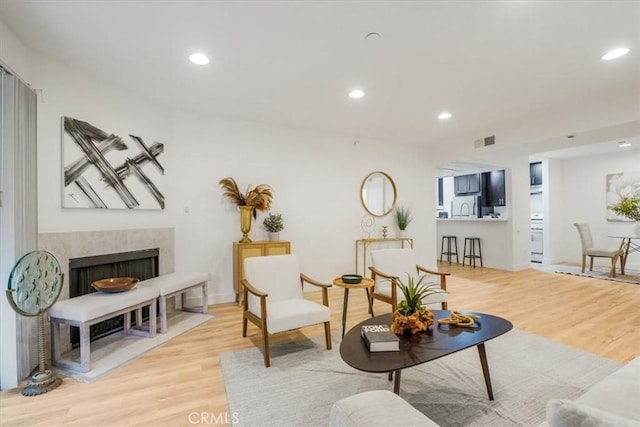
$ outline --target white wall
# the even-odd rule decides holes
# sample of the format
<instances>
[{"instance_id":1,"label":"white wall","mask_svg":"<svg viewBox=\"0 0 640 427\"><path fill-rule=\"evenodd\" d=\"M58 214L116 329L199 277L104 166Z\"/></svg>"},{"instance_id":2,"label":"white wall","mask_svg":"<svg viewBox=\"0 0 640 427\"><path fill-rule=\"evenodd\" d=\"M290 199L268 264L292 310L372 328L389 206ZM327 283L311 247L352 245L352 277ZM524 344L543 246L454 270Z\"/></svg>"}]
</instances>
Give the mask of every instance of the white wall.
<instances>
[{"instance_id":1,"label":"white wall","mask_svg":"<svg viewBox=\"0 0 640 427\"><path fill-rule=\"evenodd\" d=\"M243 191L249 185L264 183L272 185L274 192L272 211L284 214L285 227L279 237L292 242L292 251L300 257L302 269L312 277L326 280L354 270L355 240L366 236L360 226L364 211L359 198L360 186L366 175L375 170L385 171L394 179L398 193L398 202L414 209L414 220L407 230L414 239L418 257L431 267L436 263L432 242L435 237L433 171L418 149L363 140L356 143L350 137L244 122L218 119L184 113L174 116L174 143L180 145L175 165L178 176L172 182L176 208L176 265L210 271L213 277L211 294L215 302L232 299L232 243L240 238L238 209L222 198L216 182L227 176L233 177ZM253 240L265 240L267 236L261 225L264 214L259 214L250 234ZM375 236L379 236L381 225L390 225L391 233L395 233L392 217L376 218Z\"/></svg>"},{"instance_id":2,"label":"white wall","mask_svg":"<svg viewBox=\"0 0 640 427\"><path fill-rule=\"evenodd\" d=\"M564 202L563 207L564 216L561 230L563 237L561 243L554 248L554 252L563 260L567 262L580 262L581 256L581 248L578 234L572 223L583 221L590 224L596 246L615 247L619 246L620 240L608 236L631 234L634 226L633 222L618 222L606 220L606 174L635 171L640 170L640 149L634 150L621 150L616 153L563 160L563 180L560 184ZM627 266L635 270L640 269L640 254L634 253L629 256ZM604 265L608 263L607 259L596 260L596 263Z\"/></svg>"}]
</instances>

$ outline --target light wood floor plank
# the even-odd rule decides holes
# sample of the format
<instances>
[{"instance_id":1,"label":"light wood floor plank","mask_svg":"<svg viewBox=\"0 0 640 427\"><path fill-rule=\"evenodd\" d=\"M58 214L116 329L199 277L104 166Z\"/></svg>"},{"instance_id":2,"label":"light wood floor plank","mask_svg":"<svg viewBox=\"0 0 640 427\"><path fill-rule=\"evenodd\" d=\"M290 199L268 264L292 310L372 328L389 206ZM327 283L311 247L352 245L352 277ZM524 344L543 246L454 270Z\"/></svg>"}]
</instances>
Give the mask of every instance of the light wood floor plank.
<instances>
[{"instance_id":1,"label":"light wood floor plank","mask_svg":"<svg viewBox=\"0 0 640 427\"><path fill-rule=\"evenodd\" d=\"M220 420L228 410L219 356L223 352L260 346L261 340L258 329L249 324L249 338L241 338L241 310L237 304L224 304L209 307L215 319L151 351L129 364L91 384L86 384L66 379L60 388L42 396L27 398L20 395L21 388L0 392L0 424L4 426L24 425L139 426L189 426L203 416L209 421ZM516 327L588 352L625 363L640 354L640 286L573 276L548 273L532 269L517 272L465 267L443 263L439 267L441 271L449 271L450 309L492 313L510 319ZM356 290L350 293L348 328L369 316L363 290ZM332 311L332 331L338 337L341 331L342 289L330 289L330 304ZM323 328L319 326L273 336L272 343L323 335ZM377 314L390 311L390 305L377 302L373 306ZM311 299L319 300L320 294L308 294Z\"/></svg>"}]
</instances>

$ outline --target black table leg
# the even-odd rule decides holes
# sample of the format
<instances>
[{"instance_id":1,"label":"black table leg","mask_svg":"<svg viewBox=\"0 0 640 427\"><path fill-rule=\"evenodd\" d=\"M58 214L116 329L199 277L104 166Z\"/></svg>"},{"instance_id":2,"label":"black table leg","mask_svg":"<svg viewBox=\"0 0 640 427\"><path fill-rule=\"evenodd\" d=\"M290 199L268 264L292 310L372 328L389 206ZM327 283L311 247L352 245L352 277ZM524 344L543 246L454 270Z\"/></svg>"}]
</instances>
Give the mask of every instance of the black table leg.
<instances>
[{"instance_id":1,"label":"black table leg","mask_svg":"<svg viewBox=\"0 0 640 427\"><path fill-rule=\"evenodd\" d=\"M488 364L484 343L480 343L482 344L477 345L478 350L481 364L486 385L489 398L492 402L494 400L491 382Z\"/></svg>"},{"instance_id":2,"label":"black table leg","mask_svg":"<svg viewBox=\"0 0 640 427\"><path fill-rule=\"evenodd\" d=\"M371 301L369 290L369 288L365 288L367 300L368 301L369 311L371 315L371 317L374 317L374 313L373 308Z\"/></svg>"},{"instance_id":3,"label":"black table leg","mask_svg":"<svg viewBox=\"0 0 640 427\"><path fill-rule=\"evenodd\" d=\"M344 290L343 310L342 323L342 337L344 337L345 333L346 321L348 302L349 288L345 287Z\"/></svg>"},{"instance_id":4,"label":"black table leg","mask_svg":"<svg viewBox=\"0 0 640 427\"><path fill-rule=\"evenodd\" d=\"M401 374L401 370L396 370L398 371L394 371L395 376L394 383L394 393L398 395L399 395L400 388Z\"/></svg>"}]
</instances>

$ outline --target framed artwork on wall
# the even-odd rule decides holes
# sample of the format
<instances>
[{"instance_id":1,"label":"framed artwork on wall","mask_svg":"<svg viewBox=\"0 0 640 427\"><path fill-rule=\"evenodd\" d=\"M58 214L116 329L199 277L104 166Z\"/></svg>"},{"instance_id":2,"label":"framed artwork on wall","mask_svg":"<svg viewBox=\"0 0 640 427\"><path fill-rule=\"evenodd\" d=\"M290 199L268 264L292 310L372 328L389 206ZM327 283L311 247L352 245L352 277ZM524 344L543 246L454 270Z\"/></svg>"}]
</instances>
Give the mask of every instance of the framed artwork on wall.
<instances>
[{"instance_id":1,"label":"framed artwork on wall","mask_svg":"<svg viewBox=\"0 0 640 427\"><path fill-rule=\"evenodd\" d=\"M619 202L622 197L629 197L640 194L640 171L629 172L610 174L606 174L606 217L608 221L626 221L633 222L633 220L615 213L609 209L609 207Z\"/></svg>"},{"instance_id":2,"label":"framed artwork on wall","mask_svg":"<svg viewBox=\"0 0 640 427\"><path fill-rule=\"evenodd\" d=\"M134 209L143 209L162 210L165 206L162 157L165 144L158 142L149 143L139 136L131 134L127 135L116 135L83 121L69 117L63 117L62 147L63 181L62 208Z\"/></svg>"}]
</instances>

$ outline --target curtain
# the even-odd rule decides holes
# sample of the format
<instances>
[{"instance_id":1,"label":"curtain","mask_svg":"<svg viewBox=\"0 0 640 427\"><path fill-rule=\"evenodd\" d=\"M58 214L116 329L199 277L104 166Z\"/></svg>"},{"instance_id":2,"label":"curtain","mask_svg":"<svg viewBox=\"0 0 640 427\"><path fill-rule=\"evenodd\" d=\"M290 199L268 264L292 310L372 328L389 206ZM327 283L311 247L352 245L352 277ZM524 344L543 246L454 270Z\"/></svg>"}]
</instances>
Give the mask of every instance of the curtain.
<instances>
[{"instance_id":1,"label":"curtain","mask_svg":"<svg viewBox=\"0 0 640 427\"><path fill-rule=\"evenodd\" d=\"M37 94L29 86L0 66L0 76L2 89L0 110L1 114L0 177L0 246L1 251L0 266L2 289L6 288L8 277L15 262L26 253L37 249L37 134ZM12 359L15 366L14 373L18 381L27 377L38 364L38 324L37 317L31 318L9 313L5 301L2 303L2 347L8 342L12 353L8 359ZM7 378L11 372L3 365L1 381L3 388L13 382L13 378ZM15 331L8 330L12 325Z\"/></svg>"}]
</instances>

